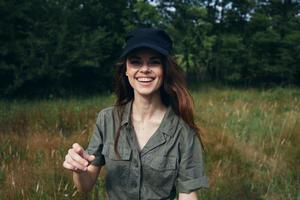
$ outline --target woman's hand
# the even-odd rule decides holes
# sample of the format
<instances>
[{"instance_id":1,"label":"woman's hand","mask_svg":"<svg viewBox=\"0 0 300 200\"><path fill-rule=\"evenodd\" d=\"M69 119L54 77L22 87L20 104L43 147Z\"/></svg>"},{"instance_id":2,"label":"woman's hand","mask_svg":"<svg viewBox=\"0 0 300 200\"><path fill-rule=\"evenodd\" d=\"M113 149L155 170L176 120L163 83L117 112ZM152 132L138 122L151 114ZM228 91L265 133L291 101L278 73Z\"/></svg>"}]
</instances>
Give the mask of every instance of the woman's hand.
<instances>
[{"instance_id":1,"label":"woman's hand","mask_svg":"<svg viewBox=\"0 0 300 200\"><path fill-rule=\"evenodd\" d=\"M88 170L88 167L91 161L92 161L96 158L94 157L96 156L87 154L84 150L78 143L75 143L71 146L73 147L69 149L67 155L65 156L65 160L63 163L63 167L67 169L71 170L78 173L84 172Z\"/></svg>"},{"instance_id":2,"label":"woman's hand","mask_svg":"<svg viewBox=\"0 0 300 200\"><path fill-rule=\"evenodd\" d=\"M69 149L67 155L65 156L65 160L63 163L63 167L69 170L73 171L73 178L75 186L77 187L79 191L85 192L91 190L96 181L100 171L101 167L93 166L95 165L90 165L90 162L94 160L96 156L87 154L84 150L79 144L75 143L74 142L71 149Z\"/></svg>"}]
</instances>

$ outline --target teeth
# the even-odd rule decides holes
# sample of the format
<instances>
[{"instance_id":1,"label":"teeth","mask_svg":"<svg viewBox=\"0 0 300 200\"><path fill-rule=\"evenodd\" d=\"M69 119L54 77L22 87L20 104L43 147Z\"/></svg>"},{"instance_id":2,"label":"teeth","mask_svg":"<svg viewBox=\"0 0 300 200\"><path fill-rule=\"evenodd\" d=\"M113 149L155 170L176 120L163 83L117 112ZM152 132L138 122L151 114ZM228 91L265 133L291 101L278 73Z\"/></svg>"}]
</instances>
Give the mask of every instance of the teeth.
<instances>
[{"instance_id":1,"label":"teeth","mask_svg":"<svg viewBox=\"0 0 300 200\"><path fill-rule=\"evenodd\" d=\"M142 82L146 82L154 80L152 79L154 78L142 77L140 78L137 79L137 80Z\"/></svg>"}]
</instances>

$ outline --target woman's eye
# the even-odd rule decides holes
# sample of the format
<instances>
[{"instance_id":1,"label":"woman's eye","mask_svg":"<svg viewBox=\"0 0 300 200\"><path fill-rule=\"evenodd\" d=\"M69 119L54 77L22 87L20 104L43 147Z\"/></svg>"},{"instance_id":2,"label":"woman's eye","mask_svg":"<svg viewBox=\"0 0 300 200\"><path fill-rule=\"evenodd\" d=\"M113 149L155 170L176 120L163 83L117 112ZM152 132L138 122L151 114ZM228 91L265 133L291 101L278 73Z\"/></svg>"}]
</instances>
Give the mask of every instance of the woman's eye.
<instances>
[{"instance_id":1,"label":"woman's eye","mask_svg":"<svg viewBox=\"0 0 300 200\"><path fill-rule=\"evenodd\" d=\"M154 60L150 62L150 65L156 66L157 65L161 65L161 62L158 60Z\"/></svg>"},{"instance_id":2,"label":"woman's eye","mask_svg":"<svg viewBox=\"0 0 300 200\"><path fill-rule=\"evenodd\" d=\"M136 60L132 60L129 62L133 65L137 65L135 66L140 65L140 61Z\"/></svg>"}]
</instances>

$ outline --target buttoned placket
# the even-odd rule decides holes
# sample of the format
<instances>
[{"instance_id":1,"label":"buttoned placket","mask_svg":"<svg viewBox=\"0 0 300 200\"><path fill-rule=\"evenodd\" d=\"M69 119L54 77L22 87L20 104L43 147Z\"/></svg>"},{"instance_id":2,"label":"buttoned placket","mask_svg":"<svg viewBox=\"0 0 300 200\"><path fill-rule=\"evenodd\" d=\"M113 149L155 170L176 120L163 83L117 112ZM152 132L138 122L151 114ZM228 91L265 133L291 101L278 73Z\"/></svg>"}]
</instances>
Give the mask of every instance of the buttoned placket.
<instances>
[{"instance_id":1,"label":"buttoned placket","mask_svg":"<svg viewBox=\"0 0 300 200\"><path fill-rule=\"evenodd\" d=\"M138 200L140 199L141 187L141 175L142 171L141 168L141 163L140 154L137 146L137 142L134 133L135 135L133 127L128 123L126 129L128 134L127 135L129 138L131 148L133 153L132 154L132 163L130 167L130 176L129 181L130 179L131 183L128 183L131 185L132 189L136 189L135 196L133 196L133 198Z\"/></svg>"},{"instance_id":2,"label":"buttoned placket","mask_svg":"<svg viewBox=\"0 0 300 200\"><path fill-rule=\"evenodd\" d=\"M154 149L162 145L166 142L166 138L165 134L167 133L165 129L166 127L170 128L169 125L165 124L165 119L168 115L172 108L169 107L160 125L153 135L147 142L143 149L139 150L138 146L138 142L136 136L133 125L132 126L130 118L132 103L125 108L122 124L126 126L127 137L127 141L129 141L129 144L132 151L129 182L128 182L131 191L136 191L130 195L132 200L140 200L141 198L142 177L142 163L146 161L146 160L151 158L147 155Z\"/></svg>"},{"instance_id":3,"label":"buttoned placket","mask_svg":"<svg viewBox=\"0 0 300 200\"><path fill-rule=\"evenodd\" d=\"M140 198L142 183L142 176L141 178L142 170L142 163L146 161L146 160L150 158L150 157L146 155L152 150L162 145L167 141L163 132L161 132L160 127L156 130L152 137L150 138L142 150L138 150L138 144L135 132L133 127L129 124L127 129L129 134L128 134L130 138L130 143L132 150L133 154L132 159L131 176L130 180L136 180L137 185L132 185L133 189L136 186L138 189L138 198L136 199L142 199ZM136 176L132 175L136 173Z\"/></svg>"}]
</instances>

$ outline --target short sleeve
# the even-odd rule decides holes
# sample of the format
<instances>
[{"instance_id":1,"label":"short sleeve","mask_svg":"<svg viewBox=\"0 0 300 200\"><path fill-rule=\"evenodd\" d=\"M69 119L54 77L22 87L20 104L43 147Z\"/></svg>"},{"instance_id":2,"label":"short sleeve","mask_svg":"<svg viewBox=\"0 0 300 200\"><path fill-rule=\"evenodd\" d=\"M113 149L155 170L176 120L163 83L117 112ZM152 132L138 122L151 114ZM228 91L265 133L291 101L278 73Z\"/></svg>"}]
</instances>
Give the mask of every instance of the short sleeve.
<instances>
[{"instance_id":1,"label":"short sleeve","mask_svg":"<svg viewBox=\"0 0 300 200\"><path fill-rule=\"evenodd\" d=\"M95 155L96 159L91 162L92 165L99 166L105 165L105 159L103 155L102 156L103 142L103 131L102 133L103 128L103 124L102 124L104 120L103 117L104 117L102 113L100 112L98 115L98 116L94 130L94 132L91 138L88 146L86 150L87 153L91 155Z\"/></svg>"},{"instance_id":2,"label":"short sleeve","mask_svg":"<svg viewBox=\"0 0 300 200\"><path fill-rule=\"evenodd\" d=\"M202 147L200 142L196 134L192 131L189 133L182 137L180 147L180 160L177 179L176 186L177 191L181 193L189 193L203 187L208 188L208 180L204 173L204 165L202 153Z\"/></svg>"}]
</instances>

